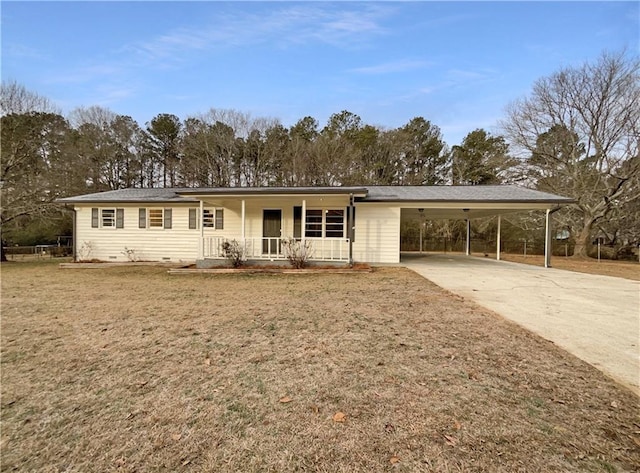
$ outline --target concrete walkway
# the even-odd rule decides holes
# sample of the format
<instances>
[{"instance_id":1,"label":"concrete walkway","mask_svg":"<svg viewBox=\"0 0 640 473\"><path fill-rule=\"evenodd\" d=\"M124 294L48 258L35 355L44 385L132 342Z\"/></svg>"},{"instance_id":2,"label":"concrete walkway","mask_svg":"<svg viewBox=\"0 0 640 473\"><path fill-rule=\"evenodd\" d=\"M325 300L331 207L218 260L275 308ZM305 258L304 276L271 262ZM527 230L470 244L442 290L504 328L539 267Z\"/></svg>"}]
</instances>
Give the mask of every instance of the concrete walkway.
<instances>
[{"instance_id":1,"label":"concrete walkway","mask_svg":"<svg viewBox=\"0 0 640 473\"><path fill-rule=\"evenodd\" d=\"M640 282L619 278L586 274L461 255L403 255L402 264L447 290L472 300L553 342L640 394Z\"/></svg>"}]
</instances>

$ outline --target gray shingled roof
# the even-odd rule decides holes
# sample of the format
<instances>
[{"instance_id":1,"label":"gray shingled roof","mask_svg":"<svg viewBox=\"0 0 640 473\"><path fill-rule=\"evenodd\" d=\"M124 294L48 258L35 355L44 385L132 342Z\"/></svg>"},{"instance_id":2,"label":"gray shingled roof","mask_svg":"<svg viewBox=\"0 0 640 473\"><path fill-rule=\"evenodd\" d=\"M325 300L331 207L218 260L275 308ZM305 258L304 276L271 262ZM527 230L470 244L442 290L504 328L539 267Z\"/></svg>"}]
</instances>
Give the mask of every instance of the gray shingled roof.
<instances>
[{"instance_id":1,"label":"gray shingled roof","mask_svg":"<svg viewBox=\"0 0 640 473\"><path fill-rule=\"evenodd\" d=\"M243 187L213 188L191 188L182 192L186 195L192 194L193 195L244 195L295 194L300 195L309 194L313 195L318 194L338 194L347 195L351 193L365 195L368 188L363 186L306 186L297 186L293 187Z\"/></svg>"},{"instance_id":2,"label":"gray shingled roof","mask_svg":"<svg viewBox=\"0 0 640 473\"><path fill-rule=\"evenodd\" d=\"M189 195L260 195L283 194L367 194L366 197L359 197L358 201L369 202L480 202L547 203L566 204L574 201L571 199L547 193L515 186L362 186L360 187L264 187L242 188L157 188L145 189L133 188L109 191L59 199L58 202L67 203L101 203L176 202L198 202L197 198Z\"/></svg>"},{"instance_id":3,"label":"gray shingled roof","mask_svg":"<svg viewBox=\"0 0 640 473\"><path fill-rule=\"evenodd\" d=\"M511 185L490 185L482 186L367 186L369 193L362 201L373 202L476 202L551 203L566 204L574 201L571 199L548 193Z\"/></svg>"},{"instance_id":4,"label":"gray shingled roof","mask_svg":"<svg viewBox=\"0 0 640 473\"><path fill-rule=\"evenodd\" d=\"M67 203L122 203L153 202L199 202L194 198L180 196L180 192L186 190L186 188L129 188L122 189L58 199L58 202Z\"/></svg>"}]
</instances>

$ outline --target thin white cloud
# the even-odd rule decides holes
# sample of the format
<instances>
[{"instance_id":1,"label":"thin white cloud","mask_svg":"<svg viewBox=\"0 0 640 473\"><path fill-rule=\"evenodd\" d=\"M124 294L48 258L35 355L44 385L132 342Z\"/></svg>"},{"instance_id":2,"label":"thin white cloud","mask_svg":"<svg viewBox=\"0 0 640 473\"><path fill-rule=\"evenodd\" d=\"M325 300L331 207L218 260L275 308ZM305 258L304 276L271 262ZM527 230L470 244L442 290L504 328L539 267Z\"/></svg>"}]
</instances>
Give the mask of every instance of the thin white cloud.
<instances>
[{"instance_id":1,"label":"thin white cloud","mask_svg":"<svg viewBox=\"0 0 640 473\"><path fill-rule=\"evenodd\" d=\"M431 67L434 63L422 60L400 60L374 65L350 69L349 72L364 74L371 74L371 75L403 72Z\"/></svg>"},{"instance_id":2,"label":"thin white cloud","mask_svg":"<svg viewBox=\"0 0 640 473\"><path fill-rule=\"evenodd\" d=\"M204 26L178 28L147 40L123 46L117 53L117 57L88 65L83 65L65 70L63 74L49 76L47 80L52 83L67 84L87 84L97 81L103 84L115 84L115 88L142 67L159 70L174 69L189 59L191 52L196 54L221 48L244 47L264 43L271 43L283 48L301 44L318 43L329 44L342 48L352 48L364 44L374 36L383 34L384 30L380 23L392 10L388 7L367 4L327 5L307 4L274 9L265 15L249 12L246 8L241 11L232 13L219 13ZM24 49L21 54L28 54L28 50Z\"/></svg>"},{"instance_id":3,"label":"thin white cloud","mask_svg":"<svg viewBox=\"0 0 640 473\"><path fill-rule=\"evenodd\" d=\"M47 58L41 53L35 49L25 45L16 43L9 43L11 44L6 44L3 53L7 57L12 57L20 59L37 59L41 60Z\"/></svg>"},{"instance_id":4,"label":"thin white cloud","mask_svg":"<svg viewBox=\"0 0 640 473\"><path fill-rule=\"evenodd\" d=\"M175 58L182 53L218 48L226 48L274 42L282 47L299 44L314 43L330 44L336 47L345 48L357 47L365 43L373 36L377 36L386 32L380 21L390 13L391 8L373 4L337 4L330 7L311 4L277 9L265 15L244 12L232 14L220 14L208 24L199 27L179 28L146 41L131 45L127 48L150 59Z\"/></svg>"},{"instance_id":5,"label":"thin white cloud","mask_svg":"<svg viewBox=\"0 0 640 473\"><path fill-rule=\"evenodd\" d=\"M455 82L461 82L483 80L490 78L490 71L486 70L479 71L475 70L451 69L447 71L447 76L448 80Z\"/></svg>"},{"instance_id":6,"label":"thin white cloud","mask_svg":"<svg viewBox=\"0 0 640 473\"><path fill-rule=\"evenodd\" d=\"M112 77L123 72L123 67L113 64L97 64L95 65L81 67L74 70L67 71L62 75L55 75L47 77L47 81L51 83L76 84L89 82L98 79L104 79Z\"/></svg>"}]
</instances>

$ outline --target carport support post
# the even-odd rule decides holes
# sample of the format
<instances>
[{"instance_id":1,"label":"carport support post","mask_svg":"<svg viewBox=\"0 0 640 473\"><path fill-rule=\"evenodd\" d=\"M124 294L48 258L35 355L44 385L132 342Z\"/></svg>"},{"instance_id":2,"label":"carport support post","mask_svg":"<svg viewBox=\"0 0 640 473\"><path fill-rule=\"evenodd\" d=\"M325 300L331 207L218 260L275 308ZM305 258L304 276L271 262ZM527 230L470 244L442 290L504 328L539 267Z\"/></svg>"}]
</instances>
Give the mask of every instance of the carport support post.
<instances>
[{"instance_id":1,"label":"carport support post","mask_svg":"<svg viewBox=\"0 0 640 473\"><path fill-rule=\"evenodd\" d=\"M199 216L197 221L200 227L200 248L199 246L200 259L204 259L205 248L204 235L203 215L204 211L204 205L202 200L200 200L199 205Z\"/></svg>"},{"instance_id":2,"label":"carport support post","mask_svg":"<svg viewBox=\"0 0 640 473\"><path fill-rule=\"evenodd\" d=\"M355 225L354 218L355 211L354 202L354 196L351 192L349 199L349 203L347 220L349 225L348 229L347 234L349 241L348 248L349 254L348 256L349 260L349 264L352 268L354 263L353 254L353 242Z\"/></svg>"},{"instance_id":3,"label":"carport support post","mask_svg":"<svg viewBox=\"0 0 640 473\"><path fill-rule=\"evenodd\" d=\"M496 260L500 261L501 257L501 215L498 215L497 226L497 234L496 255Z\"/></svg>"},{"instance_id":4,"label":"carport support post","mask_svg":"<svg viewBox=\"0 0 640 473\"><path fill-rule=\"evenodd\" d=\"M546 209L545 230L545 261L544 268L551 268L551 209Z\"/></svg>"},{"instance_id":5,"label":"carport support post","mask_svg":"<svg viewBox=\"0 0 640 473\"><path fill-rule=\"evenodd\" d=\"M471 253L471 241L470 237L471 231L471 225L470 220L468 217L466 220L466 254L468 257Z\"/></svg>"}]
</instances>

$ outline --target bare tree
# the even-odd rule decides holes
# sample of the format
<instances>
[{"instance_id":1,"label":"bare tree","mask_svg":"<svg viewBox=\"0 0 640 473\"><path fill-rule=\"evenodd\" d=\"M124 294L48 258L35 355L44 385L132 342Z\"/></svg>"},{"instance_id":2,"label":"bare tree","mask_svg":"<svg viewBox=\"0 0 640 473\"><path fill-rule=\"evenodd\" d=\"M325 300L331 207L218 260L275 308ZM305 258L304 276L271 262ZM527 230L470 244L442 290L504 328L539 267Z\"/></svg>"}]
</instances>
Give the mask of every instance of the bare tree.
<instances>
[{"instance_id":1,"label":"bare tree","mask_svg":"<svg viewBox=\"0 0 640 473\"><path fill-rule=\"evenodd\" d=\"M568 211L573 214L570 225L576 241L575 255L585 256L594 228L615 209L640 198L640 189L632 184L640 172L640 59L622 53L615 54L604 53L596 62L565 69L537 81L530 96L514 103L507 109L507 117L502 124L506 135L515 147L526 152L527 169L535 178L538 188L575 198L576 202Z\"/></svg>"},{"instance_id":2,"label":"bare tree","mask_svg":"<svg viewBox=\"0 0 640 473\"><path fill-rule=\"evenodd\" d=\"M0 116L11 114L23 114L33 112L60 114L59 108L52 103L49 99L34 92L29 91L22 85L14 81L3 81L0 86Z\"/></svg>"}]
</instances>

